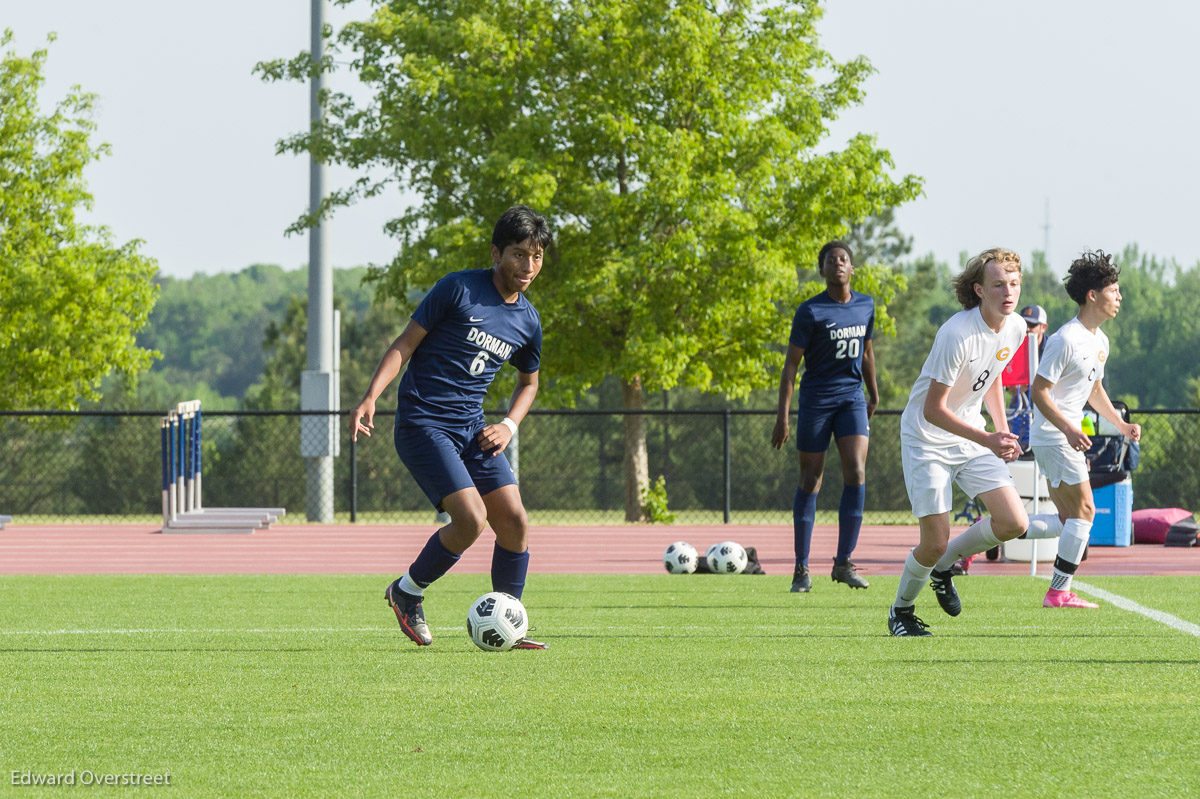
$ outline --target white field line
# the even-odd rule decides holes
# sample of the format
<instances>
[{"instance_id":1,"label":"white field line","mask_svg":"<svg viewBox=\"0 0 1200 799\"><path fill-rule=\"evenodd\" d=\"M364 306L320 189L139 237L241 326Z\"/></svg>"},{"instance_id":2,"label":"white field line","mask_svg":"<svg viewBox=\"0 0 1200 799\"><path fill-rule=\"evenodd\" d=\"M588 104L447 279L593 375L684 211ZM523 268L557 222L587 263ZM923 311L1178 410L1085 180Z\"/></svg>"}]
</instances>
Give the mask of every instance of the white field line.
<instances>
[{"instance_id":1,"label":"white field line","mask_svg":"<svg viewBox=\"0 0 1200 799\"><path fill-rule=\"evenodd\" d=\"M17 630L0 630L0 636L134 635L179 634L277 634L338 633L395 632L394 626L385 624L378 627L300 628L153 628L97 629ZM809 625L802 627L791 625L754 625L747 628L763 632L802 632L809 629L829 629L835 625ZM706 626L646 625L640 629L687 633L704 632L712 629ZM465 625L446 625L436 624L431 626L438 631L461 632L466 630ZM558 630L569 633L597 628L558 627ZM625 629L618 625L608 625L602 629L617 631Z\"/></svg>"},{"instance_id":2,"label":"white field line","mask_svg":"<svg viewBox=\"0 0 1200 799\"><path fill-rule=\"evenodd\" d=\"M1186 621L1165 612L1146 607L1132 600L1082 582L1075 579L1072 583L1072 588L1077 588L1090 595L1106 601L1119 608L1139 614L1172 628L1193 636L1200 637L1200 626Z\"/></svg>"},{"instance_id":3,"label":"white field line","mask_svg":"<svg viewBox=\"0 0 1200 799\"><path fill-rule=\"evenodd\" d=\"M295 628L143 628L117 629L71 629L8 631L0 630L0 635L16 636L181 634L293 634L316 633L355 633L391 631L390 625L379 627ZM1192 636L1200 637L1200 626L1161 611L1146 607L1134 601L1075 579L1071 586L1120 608L1138 614ZM786 630L796 632L799 628L789 625L756 625L752 628L762 631ZM682 632L708 629L703 627L683 628L672 625L662 625L643 628ZM435 629L446 631L464 631L466 626L453 626L435 625ZM614 624L607 629L619 629ZM829 625L818 625L823 628Z\"/></svg>"},{"instance_id":4,"label":"white field line","mask_svg":"<svg viewBox=\"0 0 1200 799\"><path fill-rule=\"evenodd\" d=\"M233 633L260 634L313 633L372 632L389 629L385 627L357 628L224 628L200 629L170 628L93 629L70 629L10 631L0 630L0 635L18 636L55 635L133 635L156 634L224 634Z\"/></svg>"}]
</instances>

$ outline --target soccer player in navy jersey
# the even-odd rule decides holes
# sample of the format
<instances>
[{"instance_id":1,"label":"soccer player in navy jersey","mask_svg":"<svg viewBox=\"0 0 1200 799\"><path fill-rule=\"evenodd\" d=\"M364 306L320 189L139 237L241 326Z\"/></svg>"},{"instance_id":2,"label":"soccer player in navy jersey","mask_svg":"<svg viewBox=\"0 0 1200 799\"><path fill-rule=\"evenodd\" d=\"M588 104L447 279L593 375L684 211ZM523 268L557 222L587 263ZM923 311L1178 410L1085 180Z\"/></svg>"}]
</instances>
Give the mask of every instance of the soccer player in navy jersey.
<instances>
[{"instance_id":1,"label":"soccer player in navy jersey","mask_svg":"<svg viewBox=\"0 0 1200 799\"><path fill-rule=\"evenodd\" d=\"M782 371L776 422L770 444L779 450L789 437L789 408L800 362L805 362L805 372L800 384L796 437L800 472L793 508L796 563L791 592L807 592L811 590L808 562L818 494L821 484L825 457L831 438L837 442L844 484L839 509L839 538L831 578L856 589L870 586L849 559L856 545L862 521L865 498L865 468L869 438L869 421L878 404L873 347L874 301L870 296L850 290L850 280L854 270L852 251L844 241L831 241L820 248L817 267L826 282L827 290L801 304L794 316L786 359Z\"/></svg>"},{"instance_id":2,"label":"soccer player in navy jersey","mask_svg":"<svg viewBox=\"0 0 1200 799\"><path fill-rule=\"evenodd\" d=\"M420 303L405 328L385 352L364 396L351 415L352 437L371 434L376 401L406 363L408 367L400 382L393 440L399 456L431 503L449 515L451 521L432 535L404 575L387 586L384 594L406 636L420 647L433 643L423 610L423 591L453 566L489 523L496 535L491 571L493 589L521 598L529 563L527 547L528 519L511 466L503 453L536 397L542 337L539 314L523 294L539 272L553 237L545 218L523 205L509 207L495 225L491 242L492 269L454 272L440 279ZM482 401L493 378L506 360L516 368L518 377L507 415L499 424L485 425ZM544 650L547 645L525 638L515 648Z\"/></svg>"}]
</instances>

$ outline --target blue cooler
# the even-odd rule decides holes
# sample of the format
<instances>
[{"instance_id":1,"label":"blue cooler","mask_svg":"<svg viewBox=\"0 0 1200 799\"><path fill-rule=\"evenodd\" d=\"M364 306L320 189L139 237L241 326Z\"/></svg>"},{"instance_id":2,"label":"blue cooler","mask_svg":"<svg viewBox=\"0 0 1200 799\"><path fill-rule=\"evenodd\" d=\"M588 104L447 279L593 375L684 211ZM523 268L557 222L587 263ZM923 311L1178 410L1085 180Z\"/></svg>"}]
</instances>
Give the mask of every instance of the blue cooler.
<instances>
[{"instance_id":1,"label":"blue cooler","mask_svg":"<svg viewBox=\"0 0 1200 799\"><path fill-rule=\"evenodd\" d=\"M1096 510L1089 541L1089 545L1106 546L1130 546L1132 542L1132 483L1127 477L1124 481L1093 490Z\"/></svg>"}]
</instances>

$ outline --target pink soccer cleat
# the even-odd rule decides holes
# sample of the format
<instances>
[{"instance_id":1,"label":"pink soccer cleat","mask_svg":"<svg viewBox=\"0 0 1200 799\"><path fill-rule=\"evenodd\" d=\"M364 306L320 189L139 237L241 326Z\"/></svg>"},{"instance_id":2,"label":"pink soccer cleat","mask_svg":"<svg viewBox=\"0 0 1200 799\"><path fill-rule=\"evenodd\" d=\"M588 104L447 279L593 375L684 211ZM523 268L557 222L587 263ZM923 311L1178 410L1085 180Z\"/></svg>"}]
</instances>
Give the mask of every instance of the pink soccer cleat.
<instances>
[{"instance_id":1,"label":"pink soccer cleat","mask_svg":"<svg viewBox=\"0 0 1200 799\"><path fill-rule=\"evenodd\" d=\"M1043 606L1049 608L1084 608L1097 609L1099 605L1088 601L1081 598L1073 592L1060 590L1050 589L1047 593L1043 602Z\"/></svg>"}]
</instances>

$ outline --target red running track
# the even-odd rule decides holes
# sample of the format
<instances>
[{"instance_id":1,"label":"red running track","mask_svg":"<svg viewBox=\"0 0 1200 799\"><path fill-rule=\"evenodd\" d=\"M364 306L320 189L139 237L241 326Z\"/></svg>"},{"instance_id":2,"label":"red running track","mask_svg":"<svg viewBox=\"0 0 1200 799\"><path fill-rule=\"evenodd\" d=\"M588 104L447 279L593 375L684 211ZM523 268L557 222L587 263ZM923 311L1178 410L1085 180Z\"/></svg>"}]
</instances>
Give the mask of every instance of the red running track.
<instances>
[{"instance_id":1,"label":"red running track","mask_svg":"<svg viewBox=\"0 0 1200 799\"><path fill-rule=\"evenodd\" d=\"M11 525L0 533L0 574L401 574L435 527L360 525L281 525L249 535L161 534L158 527L143 525ZM582 574L641 574L662 572L661 556L668 543L685 539L703 552L710 544L731 539L756 548L764 570L771 575L791 574L793 562L792 528L783 525L670 527L630 525L626 526L533 527L530 534L533 573ZM1158 545L1137 545L1130 547L1092 547L1079 575L1200 575L1200 548L1169 548ZM915 527L880 526L863 528L853 560L865 575L897 575L918 534ZM833 526L815 529L811 555L814 576L822 575L834 552L837 533ZM488 530L455 568L457 572L487 573L494 537ZM1028 562L989 562L980 556L971 568L971 574L1029 574ZM1038 574L1049 575L1050 563L1040 563Z\"/></svg>"}]
</instances>

